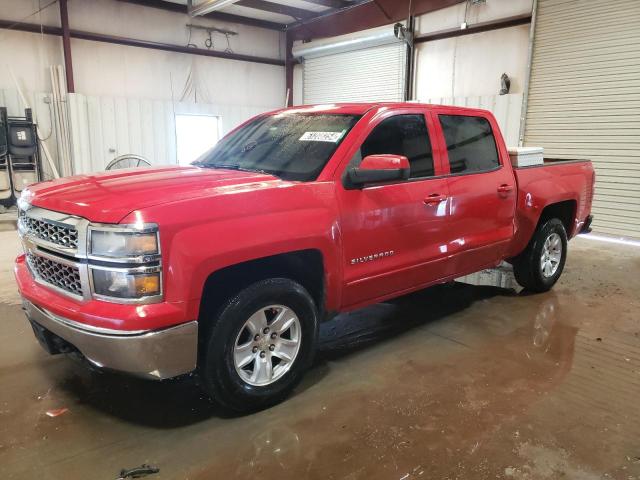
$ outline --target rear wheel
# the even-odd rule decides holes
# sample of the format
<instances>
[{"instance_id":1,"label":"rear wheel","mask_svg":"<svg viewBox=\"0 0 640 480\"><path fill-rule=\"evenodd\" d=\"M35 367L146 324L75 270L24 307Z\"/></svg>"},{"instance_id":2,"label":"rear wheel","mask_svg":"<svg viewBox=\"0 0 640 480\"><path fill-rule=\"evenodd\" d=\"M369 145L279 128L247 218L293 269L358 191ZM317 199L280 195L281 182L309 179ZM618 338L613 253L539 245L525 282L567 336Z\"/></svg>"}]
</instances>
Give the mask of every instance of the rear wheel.
<instances>
[{"instance_id":1,"label":"rear wheel","mask_svg":"<svg viewBox=\"0 0 640 480\"><path fill-rule=\"evenodd\" d=\"M550 290L557 281L562 273L566 261L567 251L567 235L563 223L557 219L550 219L540 225L536 230L529 244L525 250L514 262L514 272L517 282L528 290L535 292L544 292Z\"/></svg>"},{"instance_id":2,"label":"rear wheel","mask_svg":"<svg viewBox=\"0 0 640 480\"><path fill-rule=\"evenodd\" d=\"M200 374L204 388L217 402L230 409L243 412L265 408L282 400L297 384L312 361L315 350L318 328L318 317L314 302L308 293L300 284L288 279L277 278L262 281L247 287L227 302L221 309L209 336L204 357L200 367Z\"/></svg>"}]
</instances>

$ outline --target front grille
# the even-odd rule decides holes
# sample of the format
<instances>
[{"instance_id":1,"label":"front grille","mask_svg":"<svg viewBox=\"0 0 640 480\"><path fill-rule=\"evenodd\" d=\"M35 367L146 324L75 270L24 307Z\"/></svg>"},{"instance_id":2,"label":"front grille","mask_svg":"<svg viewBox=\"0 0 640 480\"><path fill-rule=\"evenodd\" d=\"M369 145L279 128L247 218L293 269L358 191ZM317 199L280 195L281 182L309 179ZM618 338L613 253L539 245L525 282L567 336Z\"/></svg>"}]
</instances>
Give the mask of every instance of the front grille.
<instances>
[{"instance_id":1,"label":"front grille","mask_svg":"<svg viewBox=\"0 0 640 480\"><path fill-rule=\"evenodd\" d=\"M32 271L39 279L43 281L75 295L82 296L82 291L80 275L78 268L61 263L35 254L29 253L27 256L27 260Z\"/></svg>"},{"instance_id":2,"label":"front grille","mask_svg":"<svg viewBox=\"0 0 640 480\"><path fill-rule=\"evenodd\" d=\"M78 232L76 228L72 226L64 226L37 219L32 218L21 212L20 220L26 232L38 238L63 247L72 248L77 248L78 244Z\"/></svg>"}]
</instances>

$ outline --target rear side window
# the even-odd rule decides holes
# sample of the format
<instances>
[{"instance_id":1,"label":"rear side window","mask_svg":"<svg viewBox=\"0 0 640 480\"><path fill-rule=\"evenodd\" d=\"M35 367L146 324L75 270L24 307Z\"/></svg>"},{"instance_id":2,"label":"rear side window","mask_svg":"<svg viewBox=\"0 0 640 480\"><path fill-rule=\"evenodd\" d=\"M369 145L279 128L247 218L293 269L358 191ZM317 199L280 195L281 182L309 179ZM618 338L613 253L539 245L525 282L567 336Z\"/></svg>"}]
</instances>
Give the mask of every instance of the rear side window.
<instances>
[{"instance_id":1,"label":"rear side window","mask_svg":"<svg viewBox=\"0 0 640 480\"><path fill-rule=\"evenodd\" d=\"M361 158L376 154L388 154L401 155L407 157L410 163L410 178L416 178L434 176L434 170L433 157L424 115L407 114L394 116L384 120L374 128L362 145L360 151Z\"/></svg>"},{"instance_id":2,"label":"rear side window","mask_svg":"<svg viewBox=\"0 0 640 480\"><path fill-rule=\"evenodd\" d=\"M451 174L474 173L492 170L499 167L499 160L495 141L490 124L485 118L471 116L449 115L439 115L440 120L447 147Z\"/></svg>"}]
</instances>

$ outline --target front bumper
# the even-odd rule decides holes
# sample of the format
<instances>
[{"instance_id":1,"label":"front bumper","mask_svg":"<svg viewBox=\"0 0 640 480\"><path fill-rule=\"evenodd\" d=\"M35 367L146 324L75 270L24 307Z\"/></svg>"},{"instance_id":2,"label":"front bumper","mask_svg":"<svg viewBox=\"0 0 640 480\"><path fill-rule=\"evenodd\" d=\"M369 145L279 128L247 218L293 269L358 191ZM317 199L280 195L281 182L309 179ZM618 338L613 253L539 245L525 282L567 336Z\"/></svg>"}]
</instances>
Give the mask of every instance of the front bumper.
<instances>
[{"instance_id":1,"label":"front bumper","mask_svg":"<svg viewBox=\"0 0 640 480\"><path fill-rule=\"evenodd\" d=\"M141 377L158 380L165 379L188 373L195 369L197 360L198 326L196 320L160 330L128 332L88 326L57 315L24 299L23 308L30 321L45 330L44 334L50 333L62 339L80 352L89 362L98 367L121 371ZM42 343L37 327L33 327Z\"/></svg>"}]
</instances>

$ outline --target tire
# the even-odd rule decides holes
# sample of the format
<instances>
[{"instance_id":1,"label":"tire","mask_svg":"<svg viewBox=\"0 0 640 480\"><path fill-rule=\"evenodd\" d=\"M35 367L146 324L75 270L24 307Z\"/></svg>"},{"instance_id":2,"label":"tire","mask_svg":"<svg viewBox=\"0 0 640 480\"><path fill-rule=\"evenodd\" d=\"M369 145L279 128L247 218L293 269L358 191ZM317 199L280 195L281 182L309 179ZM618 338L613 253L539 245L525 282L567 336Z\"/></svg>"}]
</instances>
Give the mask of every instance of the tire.
<instances>
[{"instance_id":1,"label":"tire","mask_svg":"<svg viewBox=\"0 0 640 480\"><path fill-rule=\"evenodd\" d=\"M206 343L199 371L202 387L218 403L227 409L239 412L250 412L266 408L282 401L298 383L312 362L318 337L318 314L313 299L301 285L289 279L276 278L260 281L246 288L225 303L220 310Z\"/></svg>"},{"instance_id":2,"label":"tire","mask_svg":"<svg viewBox=\"0 0 640 480\"><path fill-rule=\"evenodd\" d=\"M539 225L527 247L513 262L515 277L519 284L529 291L538 293L549 291L558 280L563 271L567 255L567 235L563 224L559 219L550 219ZM560 248L559 256L555 246ZM552 260L557 258L557 264Z\"/></svg>"}]
</instances>

